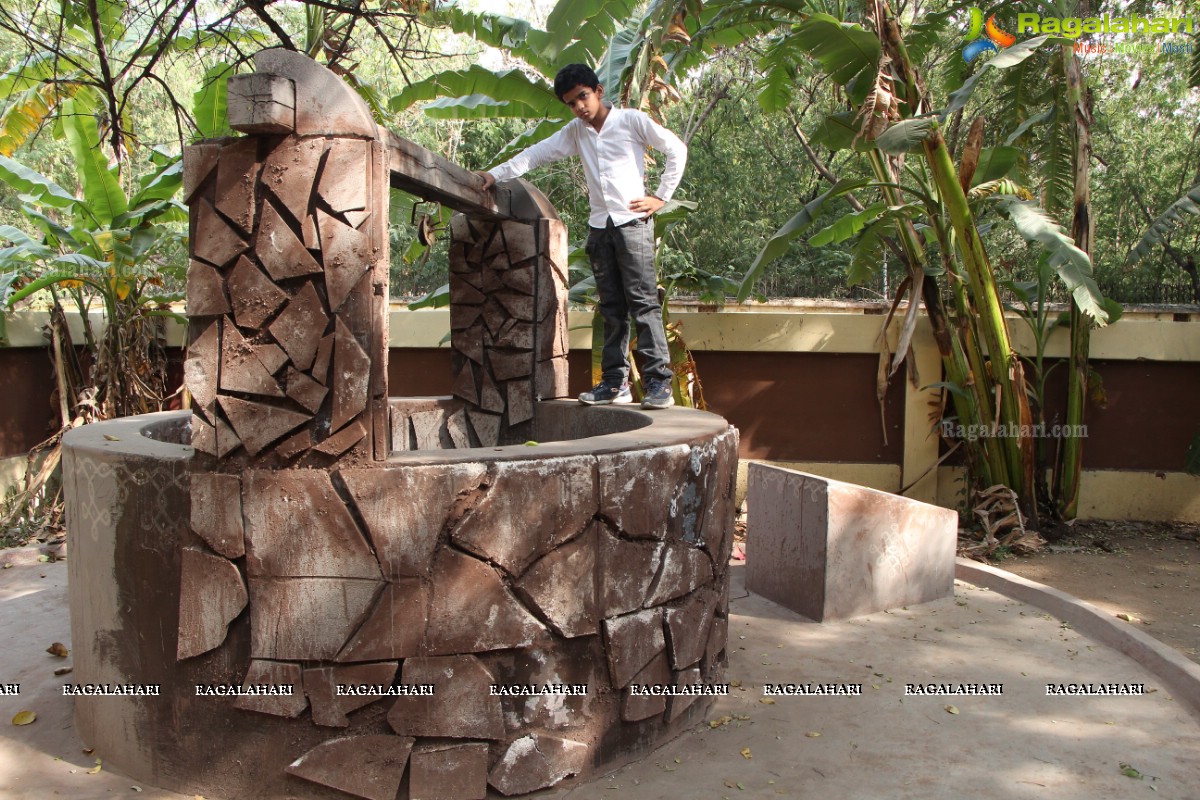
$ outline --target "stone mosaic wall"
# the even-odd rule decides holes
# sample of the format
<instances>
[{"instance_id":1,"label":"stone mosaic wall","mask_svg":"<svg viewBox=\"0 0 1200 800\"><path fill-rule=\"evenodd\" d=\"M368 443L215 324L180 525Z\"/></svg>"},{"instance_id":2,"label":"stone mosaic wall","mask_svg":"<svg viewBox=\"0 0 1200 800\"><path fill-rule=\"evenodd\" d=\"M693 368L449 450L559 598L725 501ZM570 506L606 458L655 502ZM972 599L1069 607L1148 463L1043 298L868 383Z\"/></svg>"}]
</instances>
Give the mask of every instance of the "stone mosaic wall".
<instances>
[{"instance_id":1,"label":"stone mosaic wall","mask_svg":"<svg viewBox=\"0 0 1200 800\"><path fill-rule=\"evenodd\" d=\"M366 799L461 800L526 793L643 753L702 714L708 703L697 696L633 695L632 685L678 686L719 681L724 661L737 433L717 416L678 409L654 414L563 405L544 429L602 438L540 448L512 447L539 434L539 402L566 395L566 231L533 187L513 184L503 207L466 203L478 213L453 219L450 267L454 399L390 404L387 395L387 185L397 177L450 199L476 177L376 127L360 98L332 74L295 53L267 51L255 59L260 72L230 80L230 121L245 137L200 143L185 149L185 188L191 209L191 254L187 290L192 332L184 375L194 403L188 433L191 474L185 503L130 490L127 502L161 507L161 531L125 530L119 509L81 548L109 564L125 598L90 610L81 587L74 642L98 642L81 670L163 682L169 705L139 707L137 716L83 702L86 733L124 732L117 767L173 787L233 795L326 797L331 789ZM88 452L89 432L72 438L68 454L73 515L98 505L95 476L126 473L100 470L144 435L123 433ZM196 685L285 686L290 692L196 700ZM492 686L584 684L583 694L508 695ZM77 580L107 599L108 587L83 570ZM393 687L431 686L427 694L395 694ZM372 695L345 687L384 687Z\"/></svg>"}]
</instances>

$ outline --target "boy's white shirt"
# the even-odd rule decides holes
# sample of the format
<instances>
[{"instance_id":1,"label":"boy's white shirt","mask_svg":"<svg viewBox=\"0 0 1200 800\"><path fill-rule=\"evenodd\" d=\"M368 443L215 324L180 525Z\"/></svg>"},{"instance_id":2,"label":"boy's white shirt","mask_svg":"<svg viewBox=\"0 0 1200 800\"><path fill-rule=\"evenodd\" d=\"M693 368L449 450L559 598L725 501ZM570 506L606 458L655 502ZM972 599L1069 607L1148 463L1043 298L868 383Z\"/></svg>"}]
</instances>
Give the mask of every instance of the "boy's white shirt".
<instances>
[{"instance_id":1,"label":"boy's white shirt","mask_svg":"<svg viewBox=\"0 0 1200 800\"><path fill-rule=\"evenodd\" d=\"M488 171L498 181L516 178L539 166L574 155L580 156L589 190L590 209L589 226L602 229L610 216L617 226L645 216L628 208L633 200L647 196L644 180L646 146L654 147L666 156L666 162L655 197L669 201L680 183L686 162L687 148L677 135L655 122L645 112L615 107L606 99L603 104L610 109L599 133L590 123L576 117L550 137L529 147L508 161Z\"/></svg>"}]
</instances>

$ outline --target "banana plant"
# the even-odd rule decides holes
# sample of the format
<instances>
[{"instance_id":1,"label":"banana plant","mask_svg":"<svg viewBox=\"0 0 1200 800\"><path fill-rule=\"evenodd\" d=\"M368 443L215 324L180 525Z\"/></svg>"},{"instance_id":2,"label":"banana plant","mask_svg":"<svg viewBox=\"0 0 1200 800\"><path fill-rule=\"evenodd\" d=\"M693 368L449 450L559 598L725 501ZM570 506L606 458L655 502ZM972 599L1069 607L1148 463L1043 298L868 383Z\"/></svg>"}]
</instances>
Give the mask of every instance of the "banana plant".
<instances>
[{"instance_id":1,"label":"banana plant","mask_svg":"<svg viewBox=\"0 0 1200 800\"><path fill-rule=\"evenodd\" d=\"M1036 455L1029 431L1032 420L1023 365L1013 349L995 272L987 251L980 218L989 215L1012 224L1024 239L1044 250L1046 268L1065 283L1081 312L1097 324L1107 324L1111 315L1092 277L1090 257L1009 177L1020 158L1012 143L984 149L982 125L968 141L956 166L946 141L946 121L965 107L983 77L1014 68L1045 46L1058 49L1062 42L1040 37L1017 44L993 56L937 104L912 57L897 17L884 0L868 3L860 21L849 21L807 8L796 15L796 23L781 31L768 56L782 66L791 52L811 58L828 75L852 108L826 118L818 137L826 147L861 152L874 179L841 182L809 203L771 238L743 278L739 298L746 298L764 267L842 198L856 190L876 190L881 200L842 217L810 238L810 244L854 243L851 280L868 279L880 261L875 256L886 241L901 255L909 274L899 293L910 295L909 311L891 369L893 373L905 357L917 301L923 300L934 328L955 411L961 424L989 426L995 421L1004 435L967 441L968 462L978 489L1001 483L1016 492L1026 519L1037 525L1038 513L1034 478Z\"/></svg>"}]
</instances>

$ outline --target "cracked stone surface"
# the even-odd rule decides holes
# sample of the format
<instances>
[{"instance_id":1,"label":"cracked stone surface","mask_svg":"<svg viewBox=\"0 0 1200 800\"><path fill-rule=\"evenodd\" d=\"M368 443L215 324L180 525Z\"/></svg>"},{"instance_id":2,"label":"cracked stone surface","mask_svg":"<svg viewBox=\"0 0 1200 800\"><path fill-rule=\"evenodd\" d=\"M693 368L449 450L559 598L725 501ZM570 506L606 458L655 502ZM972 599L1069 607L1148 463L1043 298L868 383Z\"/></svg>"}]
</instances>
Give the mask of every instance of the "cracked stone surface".
<instances>
[{"instance_id":1,"label":"cracked stone surface","mask_svg":"<svg viewBox=\"0 0 1200 800\"><path fill-rule=\"evenodd\" d=\"M405 660L402 673L403 684L410 686L432 684L433 695L397 697L388 715L389 725L397 734L426 737L473 738L499 740L505 735L499 697L491 696L490 688L495 678L474 655L456 655L444 657L418 657Z\"/></svg>"},{"instance_id":2,"label":"cracked stone surface","mask_svg":"<svg viewBox=\"0 0 1200 800\"><path fill-rule=\"evenodd\" d=\"M246 243L226 221L221 218L208 200L201 200L192 206L195 210L195 242L193 246L193 255L217 267L223 267L246 249Z\"/></svg>"},{"instance_id":3,"label":"cracked stone surface","mask_svg":"<svg viewBox=\"0 0 1200 800\"><path fill-rule=\"evenodd\" d=\"M498 698L504 713L505 727L509 735L519 735L532 729L557 731L585 729L595 724L599 715L605 713L608 705L608 676L602 641L598 635L541 645L536 644L527 648L489 653L480 657L488 667L498 684L523 686L552 684L587 685L587 693L583 695L552 694L521 696L502 696Z\"/></svg>"},{"instance_id":4,"label":"cracked stone surface","mask_svg":"<svg viewBox=\"0 0 1200 800\"><path fill-rule=\"evenodd\" d=\"M220 390L275 397L283 397L284 393L278 383L258 358L254 348L249 344L235 326L227 326L224 331L221 351Z\"/></svg>"},{"instance_id":5,"label":"cracked stone surface","mask_svg":"<svg viewBox=\"0 0 1200 800\"><path fill-rule=\"evenodd\" d=\"M344 469L340 474L364 522L384 573L389 580L427 575L433 563L433 556L438 537L450 514L458 502L468 502L487 474L487 467L479 463L376 469ZM421 498L421 502L396 504L395 497Z\"/></svg>"},{"instance_id":6,"label":"cracked stone surface","mask_svg":"<svg viewBox=\"0 0 1200 800\"><path fill-rule=\"evenodd\" d=\"M284 310L269 326L270 333L288 354L298 369L307 370L312 364L328 322L323 305L312 283L307 281L289 302Z\"/></svg>"},{"instance_id":7,"label":"cracked stone surface","mask_svg":"<svg viewBox=\"0 0 1200 800\"><path fill-rule=\"evenodd\" d=\"M480 741L454 744L420 744L415 746L410 756L409 777L409 800L483 800L487 792L487 778L488 746Z\"/></svg>"},{"instance_id":8,"label":"cracked stone surface","mask_svg":"<svg viewBox=\"0 0 1200 800\"><path fill-rule=\"evenodd\" d=\"M219 272L214 268L194 260L189 263L186 279L187 313L191 316L214 316L226 313L230 310L229 302L225 295L224 285Z\"/></svg>"},{"instance_id":9,"label":"cracked stone surface","mask_svg":"<svg viewBox=\"0 0 1200 800\"><path fill-rule=\"evenodd\" d=\"M668 542L663 549L659 573L645 603L647 607L660 605L689 593L698 587L710 584L713 580L713 573L711 561L707 554L698 548L682 542Z\"/></svg>"},{"instance_id":10,"label":"cracked stone surface","mask_svg":"<svg viewBox=\"0 0 1200 800\"><path fill-rule=\"evenodd\" d=\"M445 547L437 554L431 578L433 589L425 650L431 654L469 653L525 646L546 629L509 592L494 569L474 558Z\"/></svg>"},{"instance_id":11,"label":"cracked stone surface","mask_svg":"<svg viewBox=\"0 0 1200 800\"><path fill-rule=\"evenodd\" d=\"M700 589L679 608L670 608L665 611L665 616L668 645L672 666L678 670L693 666L704 656L710 630L713 626L714 614L719 596L717 592L711 589Z\"/></svg>"},{"instance_id":12,"label":"cracked stone surface","mask_svg":"<svg viewBox=\"0 0 1200 800\"><path fill-rule=\"evenodd\" d=\"M637 538L665 539L668 531L668 520L672 515L672 505L661 502L664 497L673 497L680 478L688 464L690 450L685 444L654 449L598 455L601 512L629 536Z\"/></svg>"},{"instance_id":13,"label":"cracked stone surface","mask_svg":"<svg viewBox=\"0 0 1200 800\"><path fill-rule=\"evenodd\" d=\"M289 718L298 717L308 706L308 700L303 691L302 675L300 666L294 663L262 660L256 659L251 661L247 674L243 682L243 688L261 685L272 686L292 686L292 695L244 695L236 698L234 706L240 709Z\"/></svg>"},{"instance_id":14,"label":"cracked stone surface","mask_svg":"<svg viewBox=\"0 0 1200 800\"><path fill-rule=\"evenodd\" d=\"M380 568L367 542L341 499L334 490L328 473L316 470L292 470L276 471L255 470L245 473L242 503L246 524L246 569L250 577L336 577L376 579L381 577Z\"/></svg>"},{"instance_id":15,"label":"cracked stone surface","mask_svg":"<svg viewBox=\"0 0 1200 800\"><path fill-rule=\"evenodd\" d=\"M604 620L603 625L611 680L615 687L622 688L629 684L634 676L665 648L665 640L663 629L663 609L657 608Z\"/></svg>"},{"instance_id":16,"label":"cracked stone surface","mask_svg":"<svg viewBox=\"0 0 1200 800\"><path fill-rule=\"evenodd\" d=\"M307 669L303 671L303 683L304 691L312 708L312 719L314 724L329 727L349 727L349 713L386 698L378 695L337 694L338 685L353 686L361 685L374 686L390 686L399 666L395 661L387 662Z\"/></svg>"},{"instance_id":17,"label":"cracked stone surface","mask_svg":"<svg viewBox=\"0 0 1200 800\"><path fill-rule=\"evenodd\" d=\"M234 317L238 325L251 329L257 329L277 311L287 300L287 294L272 281L247 257L241 256L230 273L227 281Z\"/></svg>"},{"instance_id":18,"label":"cracked stone surface","mask_svg":"<svg viewBox=\"0 0 1200 800\"><path fill-rule=\"evenodd\" d=\"M569 776L579 774L587 765L590 755L589 748L582 742L550 735L533 733L519 738L510 743L489 773L488 783L500 793L509 796L528 793L555 784Z\"/></svg>"},{"instance_id":19,"label":"cracked stone surface","mask_svg":"<svg viewBox=\"0 0 1200 800\"><path fill-rule=\"evenodd\" d=\"M263 206L255 244L255 250L258 258L264 269L275 281L279 281L321 272L322 268L309 252L302 241L270 202L265 202Z\"/></svg>"},{"instance_id":20,"label":"cracked stone surface","mask_svg":"<svg viewBox=\"0 0 1200 800\"><path fill-rule=\"evenodd\" d=\"M230 559L240 558L245 554L240 482L238 476L213 473L194 473L191 477L191 528L218 554Z\"/></svg>"},{"instance_id":21,"label":"cracked stone surface","mask_svg":"<svg viewBox=\"0 0 1200 800\"><path fill-rule=\"evenodd\" d=\"M667 700L666 695L633 695L630 687L623 691L621 717L624 721L635 722L661 715L666 712ZM631 679L630 685L655 685L662 686L674 684L670 662L665 651L657 655Z\"/></svg>"},{"instance_id":22,"label":"cracked stone surface","mask_svg":"<svg viewBox=\"0 0 1200 800\"><path fill-rule=\"evenodd\" d=\"M250 578L251 657L277 660L332 661L350 636L357 629L372 606L382 582L357 578Z\"/></svg>"},{"instance_id":23,"label":"cracked stone surface","mask_svg":"<svg viewBox=\"0 0 1200 800\"><path fill-rule=\"evenodd\" d=\"M331 430L337 430L366 409L371 364L370 358L340 317L336 321L333 363L334 374L330 381L333 392Z\"/></svg>"},{"instance_id":24,"label":"cracked stone surface","mask_svg":"<svg viewBox=\"0 0 1200 800\"><path fill-rule=\"evenodd\" d=\"M317 166L324 151L326 140L322 138L304 139L287 137L271 151L263 163L262 180L274 196L278 198L296 220L302 220L307 217Z\"/></svg>"},{"instance_id":25,"label":"cracked stone surface","mask_svg":"<svg viewBox=\"0 0 1200 800\"><path fill-rule=\"evenodd\" d=\"M388 735L364 735L328 740L309 751L286 768L288 773L312 782L335 789L366 800L395 800L407 764L414 739ZM347 764L354 764L354 769L347 769Z\"/></svg>"},{"instance_id":26,"label":"cracked stone surface","mask_svg":"<svg viewBox=\"0 0 1200 800\"><path fill-rule=\"evenodd\" d=\"M600 523L593 523L585 534L554 550L530 567L516 586L518 594L527 599L528 604L539 611L561 635L570 638L598 633L598 609L595 578L596 560Z\"/></svg>"},{"instance_id":27,"label":"cracked stone surface","mask_svg":"<svg viewBox=\"0 0 1200 800\"><path fill-rule=\"evenodd\" d=\"M580 533L596 511L597 503L594 458L583 456L520 462L501 462L496 465L494 482L488 493L452 532L452 539L464 548L500 565L512 576L520 576L536 558Z\"/></svg>"},{"instance_id":28,"label":"cracked stone surface","mask_svg":"<svg viewBox=\"0 0 1200 800\"><path fill-rule=\"evenodd\" d=\"M234 564L226 559L206 553L198 548L184 547L181 553L182 569L181 578L177 659L182 660L207 652L221 645L225 639L229 623L240 614L247 604L247 592L240 574Z\"/></svg>"},{"instance_id":29,"label":"cracked stone surface","mask_svg":"<svg viewBox=\"0 0 1200 800\"><path fill-rule=\"evenodd\" d=\"M617 537L606 526L599 532L599 546L600 614L605 618L641 609L659 570L664 544L653 541L631 541Z\"/></svg>"},{"instance_id":30,"label":"cracked stone surface","mask_svg":"<svg viewBox=\"0 0 1200 800\"><path fill-rule=\"evenodd\" d=\"M220 339L221 321L215 321L206 327L190 346L184 364L185 382L193 398L194 405L210 416L217 394L218 370L220 354Z\"/></svg>"},{"instance_id":31,"label":"cracked stone surface","mask_svg":"<svg viewBox=\"0 0 1200 800\"><path fill-rule=\"evenodd\" d=\"M428 589L417 579L402 579L385 586L368 617L337 657L338 662L371 661L408 658L419 655L425 635L428 616Z\"/></svg>"}]
</instances>

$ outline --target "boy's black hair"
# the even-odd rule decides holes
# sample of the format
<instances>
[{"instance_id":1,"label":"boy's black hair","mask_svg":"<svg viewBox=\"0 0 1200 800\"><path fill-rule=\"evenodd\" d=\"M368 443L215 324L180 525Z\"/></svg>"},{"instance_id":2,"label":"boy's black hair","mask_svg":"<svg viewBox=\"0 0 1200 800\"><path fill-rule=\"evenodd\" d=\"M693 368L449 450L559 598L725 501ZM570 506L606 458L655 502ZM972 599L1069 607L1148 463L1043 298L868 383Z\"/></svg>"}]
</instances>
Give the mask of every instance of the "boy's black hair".
<instances>
[{"instance_id":1,"label":"boy's black hair","mask_svg":"<svg viewBox=\"0 0 1200 800\"><path fill-rule=\"evenodd\" d=\"M583 86L595 90L601 85L598 77L592 68L584 64L570 64L558 71L554 80L554 91L561 101L565 94L578 86Z\"/></svg>"}]
</instances>

